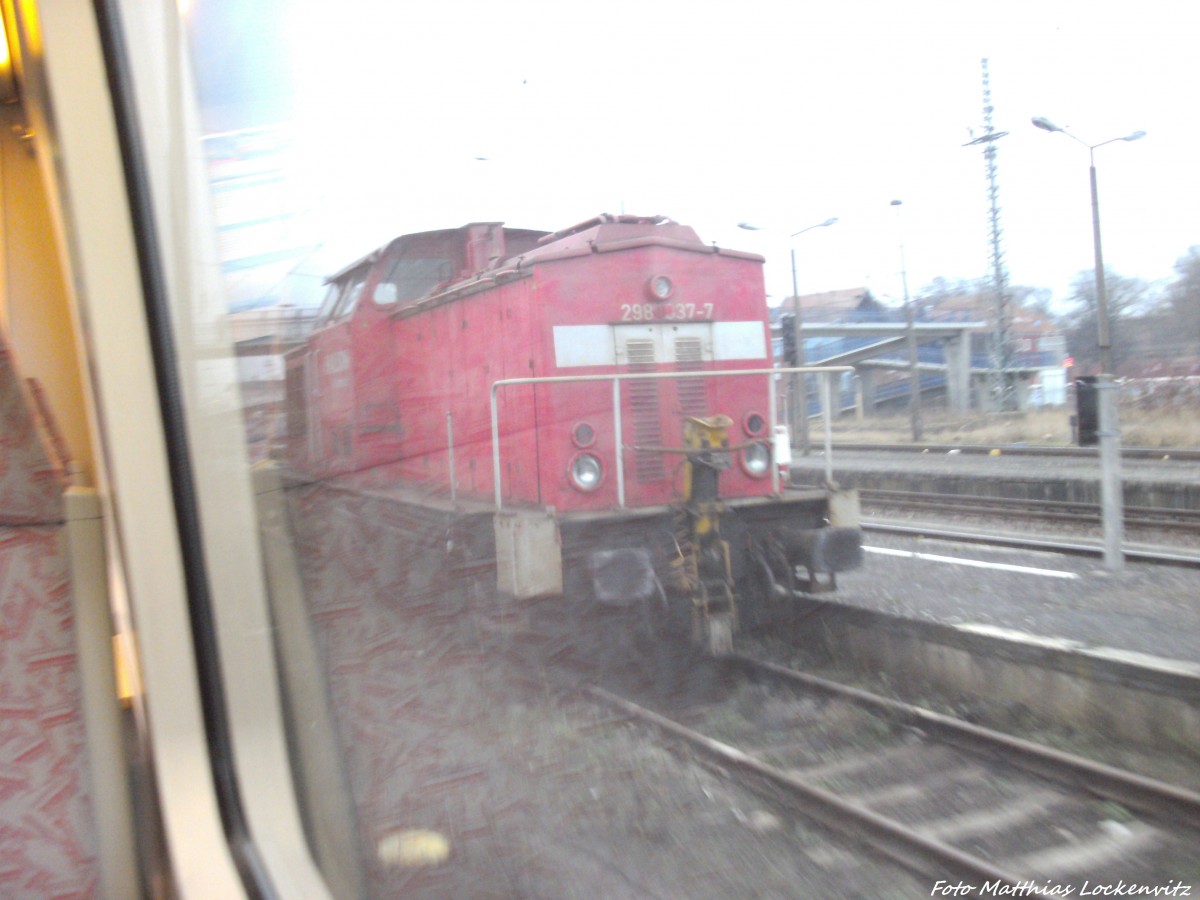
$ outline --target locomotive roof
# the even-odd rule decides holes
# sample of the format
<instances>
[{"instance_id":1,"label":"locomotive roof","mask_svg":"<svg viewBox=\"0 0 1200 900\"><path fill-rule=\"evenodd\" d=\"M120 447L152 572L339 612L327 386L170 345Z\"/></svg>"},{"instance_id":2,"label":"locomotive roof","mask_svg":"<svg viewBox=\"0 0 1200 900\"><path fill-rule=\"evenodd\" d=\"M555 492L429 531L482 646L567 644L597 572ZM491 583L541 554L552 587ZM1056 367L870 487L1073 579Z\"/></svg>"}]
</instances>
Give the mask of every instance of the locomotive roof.
<instances>
[{"instance_id":1,"label":"locomotive roof","mask_svg":"<svg viewBox=\"0 0 1200 900\"><path fill-rule=\"evenodd\" d=\"M430 230L423 232L410 233L398 236L349 263L325 278L325 283L330 283L361 267L375 263L390 249L404 243L416 243L425 240L437 240L456 235L465 235L472 226L487 226L492 227L503 226L503 222L473 222L455 228ZM506 234L527 236L532 239L540 239L549 233L541 230L505 228Z\"/></svg>"},{"instance_id":2,"label":"locomotive roof","mask_svg":"<svg viewBox=\"0 0 1200 900\"><path fill-rule=\"evenodd\" d=\"M663 216L638 217L640 216L603 214L572 227L549 234L540 239L539 247L521 256L522 262L539 262L598 252L607 252L641 246L657 245L698 252L715 253L726 256L763 261L763 257L757 254L725 249L703 243L694 229Z\"/></svg>"},{"instance_id":3,"label":"locomotive roof","mask_svg":"<svg viewBox=\"0 0 1200 900\"><path fill-rule=\"evenodd\" d=\"M664 216L600 215L556 232L505 228L506 236L520 236L537 240L538 247L524 252L512 253L502 266L541 262L598 252L611 251L639 246L654 245L761 261L761 255L704 244L693 228L678 223ZM435 230L401 235L343 267L326 278L326 283L338 280L350 272L375 262L390 249L402 243L442 239L455 235L465 235L472 226L503 226L502 222L476 222L456 228Z\"/></svg>"}]
</instances>

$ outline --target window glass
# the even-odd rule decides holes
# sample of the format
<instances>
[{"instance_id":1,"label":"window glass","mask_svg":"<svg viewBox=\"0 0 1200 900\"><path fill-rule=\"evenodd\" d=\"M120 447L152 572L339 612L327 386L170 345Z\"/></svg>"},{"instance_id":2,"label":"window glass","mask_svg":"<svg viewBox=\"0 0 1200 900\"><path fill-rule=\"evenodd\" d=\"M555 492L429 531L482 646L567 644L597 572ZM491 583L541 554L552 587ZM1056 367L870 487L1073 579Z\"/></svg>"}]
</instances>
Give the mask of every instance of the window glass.
<instances>
[{"instance_id":1,"label":"window glass","mask_svg":"<svg viewBox=\"0 0 1200 900\"><path fill-rule=\"evenodd\" d=\"M448 280L452 271L451 261L446 258L415 258L403 254L397 259L375 291L375 303L382 305L410 302L429 294L434 288Z\"/></svg>"},{"instance_id":2,"label":"window glass","mask_svg":"<svg viewBox=\"0 0 1200 900\"><path fill-rule=\"evenodd\" d=\"M363 291L366 277L366 271L357 274L347 283L335 310L334 317L338 319L350 318L356 308Z\"/></svg>"},{"instance_id":3,"label":"window glass","mask_svg":"<svg viewBox=\"0 0 1200 900\"><path fill-rule=\"evenodd\" d=\"M979 114L980 27L941 4L909 3L866 17L808 4L623 3L577 15L543 3L338 4L198 0L181 4L189 64L137 84L148 101L180 114L149 134L162 227L179 288L175 321L195 445L201 509L228 556L265 573L264 622L242 617L246 579L217 585L225 647L264 640L282 699L299 826L335 894L350 896L826 896L841 884L780 832L749 827L753 799L672 760L574 692L582 682L606 681L683 708L718 677L691 640L710 626L708 592L725 602L723 625L742 621L731 604L791 591L806 567L754 544L755 512L781 502L814 504L784 521L827 524L834 487L787 493L720 456L693 479L696 420L728 429L711 447L741 448L751 413L767 432L789 417L803 430L822 407L815 375L767 381L768 354L797 335L767 325L789 298L813 331L863 315L897 333L912 281L945 320L980 319L975 336L994 352L973 367L997 372L997 347L1058 347L1056 334L1003 338L989 286L971 281L967 314L939 266L972 279L985 238L964 224L982 217L979 165L955 130ZM881 409L949 366L937 338L923 342L922 367L892 353L863 367ZM1035 46L1018 33L996 35L1008 55L992 75L1046 85L1064 65L1053 28ZM698 484L727 507L749 511L724 530L688 517L683 493ZM805 339L809 354L859 361L874 340L853 329ZM132 45L162 51L163 17L124 0ZM1030 189L1022 226L1028 255L1075 225L1039 225ZM1097 96L1130 96L1118 77L1090 63L1071 82L1105 81ZM322 327L353 316L369 283L377 328ZM937 386L950 405L988 394L967 370L961 386ZM233 482L249 484L243 518L222 530ZM1062 328L1095 325L1085 290ZM1039 374L1065 422L1062 371ZM1072 60L1129 58L1127 40ZM218 419L244 426L241 445L206 425ZM724 534L739 545L695 550L702 535ZM892 191L908 191L904 244ZM1064 170L1046 189L1067 204ZM790 131L825 135L823 140L767 139ZM230 675L230 695L262 684ZM753 573L745 590L723 590L736 574ZM176 193L188 193L187 217L173 216ZM1106 163L1143 147L1105 147ZM1130 314L1154 299L1145 292L1127 300ZM1149 218L1127 197L1125 221ZM577 383L517 383L567 374ZM748 686L743 709L768 702ZM795 294L823 297L819 315ZM551 36L530 44L531 22ZM906 136L881 152L880 136Z\"/></svg>"},{"instance_id":4,"label":"window glass","mask_svg":"<svg viewBox=\"0 0 1200 900\"><path fill-rule=\"evenodd\" d=\"M338 282L334 282L329 284L320 306L317 311L315 318L315 324L321 324L327 322L332 315L333 311L342 292L342 283Z\"/></svg>"}]
</instances>

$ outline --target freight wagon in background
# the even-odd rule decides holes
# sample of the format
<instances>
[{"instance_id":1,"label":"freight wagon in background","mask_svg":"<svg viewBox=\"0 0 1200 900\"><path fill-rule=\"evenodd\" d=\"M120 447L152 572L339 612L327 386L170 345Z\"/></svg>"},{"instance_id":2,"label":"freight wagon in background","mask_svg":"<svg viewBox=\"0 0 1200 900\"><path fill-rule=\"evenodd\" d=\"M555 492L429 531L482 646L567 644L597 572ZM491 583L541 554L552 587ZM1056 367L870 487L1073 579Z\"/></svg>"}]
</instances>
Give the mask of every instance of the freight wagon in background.
<instances>
[{"instance_id":1,"label":"freight wagon in background","mask_svg":"<svg viewBox=\"0 0 1200 900\"><path fill-rule=\"evenodd\" d=\"M604 215L551 234L488 223L402 236L335 273L307 344L287 354L288 462L292 475L392 495L444 510L445 545L475 563L495 558L499 589L520 598L564 592L612 606L640 606L661 627L686 629L712 651L728 649L733 632L796 592L831 589L836 572L857 566L862 558L856 496L831 489L785 491L777 464L776 435L771 347L760 256L704 244L692 229L665 218Z\"/></svg>"}]
</instances>

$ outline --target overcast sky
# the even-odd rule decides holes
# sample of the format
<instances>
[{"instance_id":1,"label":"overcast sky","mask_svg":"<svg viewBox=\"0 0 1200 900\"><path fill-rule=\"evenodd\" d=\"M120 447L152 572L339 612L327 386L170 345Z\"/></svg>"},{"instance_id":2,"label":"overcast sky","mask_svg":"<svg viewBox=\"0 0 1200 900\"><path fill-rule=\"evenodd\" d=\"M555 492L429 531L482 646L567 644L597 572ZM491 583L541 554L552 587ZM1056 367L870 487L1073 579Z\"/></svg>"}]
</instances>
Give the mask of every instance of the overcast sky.
<instances>
[{"instance_id":1,"label":"overcast sky","mask_svg":"<svg viewBox=\"0 0 1200 900\"><path fill-rule=\"evenodd\" d=\"M1144 129L1140 142L1111 144L1097 150L1105 258L1111 270L1153 281L1170 278L1175 260L1200 241L1195 39L1200 3L1145 2L834 2L611 0L604 2L437 2L392 4L347 0L330 20L328 5L299 6L288 32L295 70L297 119L308 151L315 210L339 263L396 234L490 220L551 231L603 212L667 215L695 227L704 240L766 255L768 291L776 301L790 292L789 248L796 247L801 293L866 285L881 297L899 298L901 234L913 293L936 277L975 278L988 273L987 186L982 148L962 146L983 127L981 58L989 58L995 129L1010 132L996 144L1004 247L1011 283L1049 288L1063 301L1074 274L1093 265L1087 149L1063 135L1036 130L1029 118L1044 115L1093 144ZM839 223L789 240L788 234L836 216ZM752 222L764 231L739 231L738 222Z\"/></svg>"}]
</instances>

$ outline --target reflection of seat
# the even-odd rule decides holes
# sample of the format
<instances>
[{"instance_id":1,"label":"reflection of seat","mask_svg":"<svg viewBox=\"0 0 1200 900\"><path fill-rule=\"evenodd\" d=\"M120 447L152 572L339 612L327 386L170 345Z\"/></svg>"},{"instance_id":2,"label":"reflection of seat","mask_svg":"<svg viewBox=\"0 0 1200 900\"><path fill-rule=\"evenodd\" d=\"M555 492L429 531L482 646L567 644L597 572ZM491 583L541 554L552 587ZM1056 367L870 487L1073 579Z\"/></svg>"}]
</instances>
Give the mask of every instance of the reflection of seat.
<instances>
[{"instance_id":1,"label":"reflection of seat","mask_svg":"<svg viewBox=\"0 0 1200 900\"><path fill-rule=\"evenodd\" d=\"M4 610L0 624L0 705L3 709L5 737L0 743L0 820L4 827L5 863L0 869L0 894L7 897L94 896L101 893L97 835L91 795L79 665L70 592L60 476L42 446L21 385L4 344L0 338L0 609Z\"/></svg>"}]
</instances>

